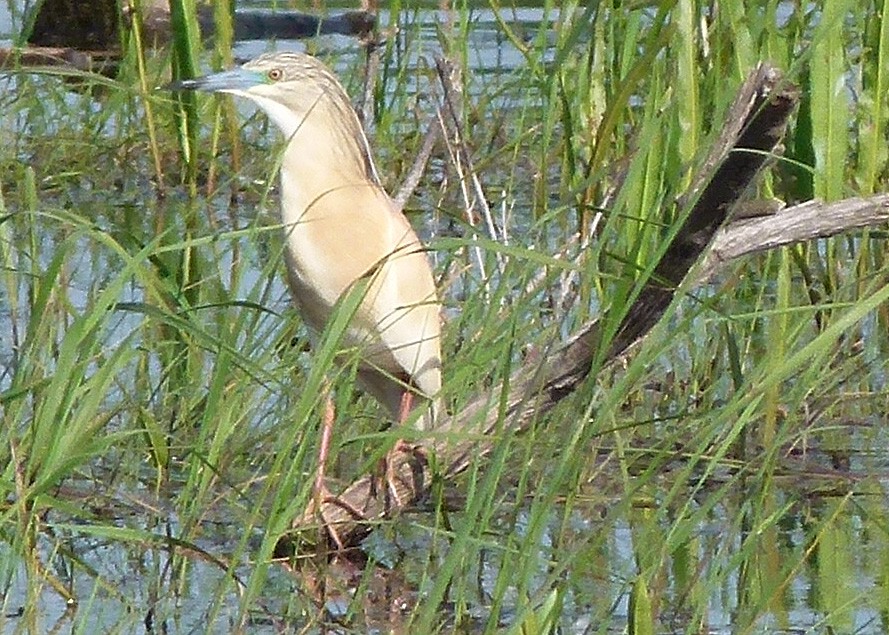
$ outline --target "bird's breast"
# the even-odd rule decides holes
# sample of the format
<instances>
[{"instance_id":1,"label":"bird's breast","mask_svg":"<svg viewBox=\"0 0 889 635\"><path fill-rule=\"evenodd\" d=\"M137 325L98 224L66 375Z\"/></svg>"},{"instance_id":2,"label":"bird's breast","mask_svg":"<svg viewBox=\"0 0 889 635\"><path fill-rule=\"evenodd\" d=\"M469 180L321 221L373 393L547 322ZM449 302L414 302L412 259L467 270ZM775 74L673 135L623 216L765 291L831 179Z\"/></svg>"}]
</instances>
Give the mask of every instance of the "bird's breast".
<instances>
[{"instance_id":1,"label":"bird's breast","mask_svg":"<svg viewBox=\"0 0 889 635\"><path fill-rule=\"evenodd\" d=\"M352 288L365 295L350 323L340 347L358 348L364 366L376 368L390 376L413 375L433 357L432 366L438 374L438 308L433 280L426 256L421 252L418 238L403 215L396 211L383 191L369 183L345 183L338 187L300 178L282 183L283 215L287 238L286 249L289 281L295 302L307 325L318 334L324 329L341 297ZM438 389L434 387L426 392L433 395Z\"/></svg>"},{"instance_id":2,"label":"bird's breast","mask_svg":"<svg viewBox=\"0 0 889 635\"><path fill-rule=\"evenodd\" d=\"M306 213L288 229L286 251L288 279L295 304L309 327L318 334L323 330L341 297L351 288L366 294L365 299L356 311L344 336L344 346L366 346L374 337L376 323L373 298L378 291L381 276L373 276L373 270L386 258L382 250L369 250L361 238L370 230L358 219L350 219L348 214L334 212L322 213ZM359 290L354 283L363 279L369 280L368 286Z\"/></svg>"}]
</instances>

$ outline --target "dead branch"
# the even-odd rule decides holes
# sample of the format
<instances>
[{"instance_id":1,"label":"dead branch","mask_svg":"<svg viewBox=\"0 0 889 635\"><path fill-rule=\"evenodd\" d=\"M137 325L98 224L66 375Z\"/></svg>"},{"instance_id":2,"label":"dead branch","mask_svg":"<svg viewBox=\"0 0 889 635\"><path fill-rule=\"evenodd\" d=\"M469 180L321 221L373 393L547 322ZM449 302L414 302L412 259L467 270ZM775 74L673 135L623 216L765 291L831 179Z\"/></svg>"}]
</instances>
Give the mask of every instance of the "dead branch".
<instances>
[{"instance_id":1,"label":"dead branch","mask_svg":"<svg viewBox=\"0 0 889 635\"><path fill-rule=\"evenodd\" d=\"M799 99L797 89L784 81L780 72L768 65L760 65L741 87L720 136L693 181L690 190L679 202L679 209L690 209L651 277L645 283L603 358L607 366L647 333L663 315L685 277L708 246L765 163L777 151L789 117ZM492 450L491 432L498 428L513 432L525 431L531 423L576 389L587 376L600 347L600 326L598 320L588 323L566 343L553 342L547 352L516 370L507 382L478 397L463 410L441 421L436 430L441 436L426 449L435 453L445 479L454 476ZM319 523L334 530L345 545L356 546L370 531L375 522L415 503L427 493L430 480L430 468L415 461L416 453L391 458L398 479L395 500L384 500L368 476L347 487L338 501L327 501L320 512L296 519L292 531L279 540L275 555L286 557L305 552L305 543L317 534ZM499 418L499 408L492 406L506 393L505 417ZM454 443L447 439L452 431L461 441ZM353 510L362 510L363 518L356 518Z\"/></svg>"},{"instance_id":2,"label":"dead branch","mask_svg":"<svg viewBox=\"0 0 889 635\"><path fill-rule=\"evenodd\" d=\"M829 237L852 230L878 226L889 222L889 194L881 194L866 198L852 198L829 203L814 200L780 210L775 214L732 222L718 233L699 270L699 283L708 280L726 263L744 256L814 239Z\"/></svg>"}]
</instances>

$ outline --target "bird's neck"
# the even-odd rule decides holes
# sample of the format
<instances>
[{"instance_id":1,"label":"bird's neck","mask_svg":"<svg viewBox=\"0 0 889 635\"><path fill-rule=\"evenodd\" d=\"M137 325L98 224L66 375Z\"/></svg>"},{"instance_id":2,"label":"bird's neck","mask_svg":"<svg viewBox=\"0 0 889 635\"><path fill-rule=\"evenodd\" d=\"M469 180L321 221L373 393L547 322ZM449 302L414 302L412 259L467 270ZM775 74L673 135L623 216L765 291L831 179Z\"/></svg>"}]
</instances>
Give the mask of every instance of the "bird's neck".
<instances>
[{"instance_id":1,"label":"bird's neck","mask_svg":"<svg viewBox=\"0 0 889 635\"><path fill-rule=\"evenodd\" d=\"M285 149L281 169L281 182L285 225L305 220L304 216L330 209L326 202L336 198L346 190L355 191L362 188L374 191L380 188L365 137L356 119L357 132L341 126L329 126L323 118L309 116L292 135Z\"/></svg>"}]
</instances>

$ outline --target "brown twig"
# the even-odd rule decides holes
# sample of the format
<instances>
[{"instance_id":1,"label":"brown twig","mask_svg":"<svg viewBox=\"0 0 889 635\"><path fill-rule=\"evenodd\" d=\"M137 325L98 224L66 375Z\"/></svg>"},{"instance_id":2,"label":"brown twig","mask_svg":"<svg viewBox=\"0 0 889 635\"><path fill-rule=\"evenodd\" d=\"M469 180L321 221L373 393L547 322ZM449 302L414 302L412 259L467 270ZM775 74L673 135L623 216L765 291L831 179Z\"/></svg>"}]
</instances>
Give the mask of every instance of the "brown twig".
<instances>
[{"instance_id":1,"label":"brown twig","mask_svg":"<svg viewBox=\"0 0 889 635\"><path fill-rule=\"evenodd\" d=\"M101 74L110 75L116 72L119 55L113 51L90 51L64 47L47 47L37 46L35 47L0 49L0 69L12 69L18 67L62 67L85 72L97 72Z\"/></svg>"},{"instance_id":2,"label":"brown twig","mask_svg":"<svg viewBox=\"0 0 889 635\"><path fill-rule=\"evenodd\" d=\"M436 67L440 82L444 91L442 128L452 130L452 138L448 140L452 158L452 163L458 174L467 210L467 221L474 226L472 210L475 206L480 208L487 232L491 240L499 241L503 239L498 231L470 153L466 143L467 135L464 129L461 102L463 90L462 78L458 67L446 58L436 57ZM505 265L502 254L496 251L495 256L501 274Z\"/></svg>"},{"instance_id":3,"label":"brown twig","mask_svg":"<svg viewBox=\"0 0 889 635\"><path fill-rule=\"evenodd\" d=\"M436 143L440 137L441 129L435 114L429 118L421 147L399 189L393 198L399 209L403 208L416 189L423 175Z\"/></svg>"}]
</instances>

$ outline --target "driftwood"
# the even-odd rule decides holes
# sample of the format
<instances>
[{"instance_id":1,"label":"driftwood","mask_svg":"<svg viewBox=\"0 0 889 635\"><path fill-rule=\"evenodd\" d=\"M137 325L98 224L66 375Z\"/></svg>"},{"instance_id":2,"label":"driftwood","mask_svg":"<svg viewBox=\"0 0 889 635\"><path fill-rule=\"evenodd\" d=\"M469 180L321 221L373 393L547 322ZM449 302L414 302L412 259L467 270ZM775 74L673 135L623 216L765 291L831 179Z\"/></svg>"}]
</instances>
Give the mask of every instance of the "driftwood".
<instances>
[{"instance_id":1,"label":"driftwood","mask_svg":"<svg viewBox=\"0 0 889 635\"><path fill-rule=\"evenodd\" d=\"M728 114L724 128L685 196L678 203L679 210L688 210L662 258L640 292L605 353L599 352L600 325L597 320L584 325L567 343L553 343L546 352L514 371L506 387L499 385L474 400L465 409L439 422L436 429L440 439L425 446L425 452L434 452L444 478L451 478L493 450L490 432L500 429L520 433L577 388L588 375L597 354L607 365L615 361L659 321L691 269L708 248L719 230L729 219L732 208L741 199L769 158L779 151L788 120L798 100L798 89L785 81L779 71L768 65L760 65L742 86ZM392 495L368 476L353 483L337 498L324 501L320 509L309 512L294 521L292 530L277 541L276 556L289 557L309 552L320 525L326 529L329 545L355 547L371 530L375 522L414 505L428 493L431 475L420 450L390 456L390 470L396 474ZM505 417L500 418L497 405L503 390L507 390ZM717 250L717 257L725 257L725 252ZM466 440L448 441L448 436Z\"/></svg>"}]
</instances>

